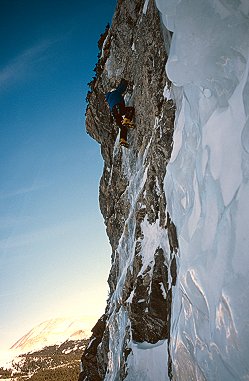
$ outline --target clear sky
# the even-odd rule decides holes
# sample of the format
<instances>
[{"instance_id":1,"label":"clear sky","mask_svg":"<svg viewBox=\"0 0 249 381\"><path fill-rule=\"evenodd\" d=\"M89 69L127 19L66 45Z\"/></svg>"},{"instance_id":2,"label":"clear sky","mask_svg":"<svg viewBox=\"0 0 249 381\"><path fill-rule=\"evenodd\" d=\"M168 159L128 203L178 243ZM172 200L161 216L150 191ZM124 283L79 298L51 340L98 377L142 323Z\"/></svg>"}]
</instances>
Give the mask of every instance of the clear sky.
<instances>
[{"instance_id":1,"label":"clear sky","mask_svg":"<svg viewBox=\"0 0 249 381\"><path fill-rule=\"evenodd\" d=\"M84 119L87 84L94 74L93 69L97 59L97 42L107 23L111 21L117 0L0 0L1 9L0 18L0 185L0 351L12 344L36 324L52 317L68 315L90 315L99 316L104 310L107 293L107 280L110 264L111 251L98 205L98 185L103 166L99 145L85 133Z\"/></svg>"}]
</instances>

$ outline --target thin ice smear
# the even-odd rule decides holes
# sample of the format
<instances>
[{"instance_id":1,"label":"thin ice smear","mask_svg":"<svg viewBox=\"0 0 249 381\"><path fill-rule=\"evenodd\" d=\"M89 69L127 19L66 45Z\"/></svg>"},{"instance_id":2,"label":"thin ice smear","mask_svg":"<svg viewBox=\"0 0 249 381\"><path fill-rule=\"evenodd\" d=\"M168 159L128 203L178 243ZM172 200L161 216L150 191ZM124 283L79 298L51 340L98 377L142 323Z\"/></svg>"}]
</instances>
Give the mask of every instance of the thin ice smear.
<instances>
[{"instance_id":1,"label":"thin ice smear","mask_svg":"<svg viewBox=\"0 0 249 381\"><path fill-rule=\"evenodd\" d=\"M145 0L144 6L143 9L143 14L145 14L146 15L149 2L149 0Z\"/></svg>"}]
</instances>

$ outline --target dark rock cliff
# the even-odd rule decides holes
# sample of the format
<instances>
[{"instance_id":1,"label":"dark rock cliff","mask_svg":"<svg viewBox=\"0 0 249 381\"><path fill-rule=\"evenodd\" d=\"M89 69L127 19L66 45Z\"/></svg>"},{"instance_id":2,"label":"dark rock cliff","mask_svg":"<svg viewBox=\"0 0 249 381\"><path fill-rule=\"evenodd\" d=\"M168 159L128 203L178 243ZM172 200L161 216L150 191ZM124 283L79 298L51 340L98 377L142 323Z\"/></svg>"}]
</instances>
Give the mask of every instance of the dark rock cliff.
<instances>
[{"instance_id":1,"label":"dark rock cliff","mask_svg":"<svg viewBox=\"0 0 249 381\"><path fill-rule=\"evenodd\" d=\"M176 278L176 270L177 240L175 228L167 211L167 204L164 191L164 180L167 166L171 153L175 110L173 102L163 97L164 87L170 88L170 83L165 73L165 65L167 58L158 12L153 0L144 5L144 0L119 0L112 24L101 40L99 61L95 68L96 77L91 83L91 91L87 96L89 104L86 113L86 130L101 146L101 151L104 161L103 175L100 182L99 195L100 208L105 220L106 228L112 249L112 263L109 278L110 293L105 313L92 330L93 334L89 345L82 357L82 371L79 378L83 381L113 380L137 380L131 375L135 355L132 343L149 342L152 346L162 340L169 344L172 291ZM130 149L120 147L118 143L118 129L113 120L103 95L117 84L122 77L130 81L126 101L135 107L135 129L129 130L128 137ZM166 354L164 367L170 375L170 355Z\"/></svg>"}]
</instances>

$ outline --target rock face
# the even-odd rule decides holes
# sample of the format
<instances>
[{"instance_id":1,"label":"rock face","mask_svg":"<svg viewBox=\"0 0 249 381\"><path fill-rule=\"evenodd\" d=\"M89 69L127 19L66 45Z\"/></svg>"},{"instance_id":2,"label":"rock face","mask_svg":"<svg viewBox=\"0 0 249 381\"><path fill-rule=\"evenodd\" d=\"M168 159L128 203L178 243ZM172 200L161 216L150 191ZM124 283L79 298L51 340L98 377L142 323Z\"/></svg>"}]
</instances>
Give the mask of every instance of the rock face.
<instances>
[{"instance_id":1,"label":"rock face","mask_svg":"<svg viewBox=\"0 0 249 381\"><path fill-rule=\"evenodd\" d=\"M167 211L167 204L164 191L164 182L166 167L171 155L175 110L173 102L164 98L164 89L170 88L170 83L165 73L165 65L167 58L158 12L153 0L146 2L142 0L119 0L112 24L101 39L99 61L96 67L96 77L90 84L92 90L87 97L89 102L86 114L86 131L100 144L104 163L103 175L100 182L99 197L101 211L104 217L107 232L112 249L112 264L109 277L110 294L105 314L92 330L93 334L89 345L82 357L82 371L79 378L83 381L114 380L139 380L144 374L136 368L136 379L134 375L135 364L139 351L139 343L144 343L153 349L161 345L163 354L161 368L165 370L165 376L161 376L160 380L167 380L171 373L170 355L168 357L168 347L170 339L170 323L172 292L176 279L176 259L178 246L175 228ZM129 150L118 145L118 129L111 116L104 95L119 83L121 78L128 79L129 85L126 102L135 107L135 128L128 131ZM153 373L153 363L150 367Z\"/></svg>"}]
</instances>

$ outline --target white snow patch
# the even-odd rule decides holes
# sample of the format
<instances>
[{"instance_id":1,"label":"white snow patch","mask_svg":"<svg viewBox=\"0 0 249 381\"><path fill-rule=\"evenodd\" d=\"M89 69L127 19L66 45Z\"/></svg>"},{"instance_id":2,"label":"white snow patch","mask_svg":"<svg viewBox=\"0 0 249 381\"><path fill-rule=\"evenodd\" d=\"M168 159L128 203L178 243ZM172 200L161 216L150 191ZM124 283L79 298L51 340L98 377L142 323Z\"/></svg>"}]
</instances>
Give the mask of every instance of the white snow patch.
<instances>
[{"instance_id":1,"label":"white snow patch","mask_svg":"<svg viewBox=\"0 0 249 381\"><path fill-rule=\"evenodd\" d=\"M125 379L125 381L165 381L169 380L168 376L167 351L167 341L163 340L155 344L151 344L146 342L141 343L137 343L133 342L129 345L132 351L128 358L128 375Z\"/></svg>"},{"instance_id":2,"label":"white snow patch","mask_svg":"<svg viewBox=\"0 0 249 381\"><path fill-rule=\"evenodd\" d=\"M137 303L141 303L145 302L145 299L139 299Z\"/></svg>"},{"instance_id":3,"label":"white snow patch","mask_svg":"<svg viewBox=\"0 0 249 381\"><path fill-rule=\"evenodd\" d=\"M162 248L165 254L166 255L170 253L170 250L168 241L167 230L159 226L159 220L152 224L150 224L147 218L141 223L142 233L144 237L142 242L142 246L141 253L142 257L143 265L141 269L141 273L149 266L147 265L153 264L154 260L154 255L158 248Z\"/></svg>"},{"instance_id":4,"label":"white snow patch","mask_svg":"<svg viewBox=\"0 0 249 381\"><path fill-rule=\"evenodd\" d=\"M108 33L104 41L102 46L101 57L102 59L104 56L104 52L106 43L109 37Z\"/></svg>"},{"instance_id":5,"label":"white snow patch","mask_svg":"<svg viewBox=\"0 0 249 381\"><path fill-rule=\"evenodd\" d=\"M168 83L167 82L164 88L163 95L166 100L168 100L172 99L171 92L170 88Z\"/></svg>"},{"instance_id":6,"label":"white snow patch","mask_svg":"<svg viewBox=\"0 0 249 381\"><path fill-rule=\"evenodd\" d=\"M161 291L162 291L163 298L166 300L167 296L167 294L164 286L162 282L160 283L159 283Z\"/></svg>"},{"instance_id":7,"label":"white snow patch","mask_svg":"<svg viewBox=\"0 0 249 381\"><path fill-rule=\"evenodd\" d=\"M74 349L66 349L62 351L62 353L67 354L71 353L73 350Z\"/></svg>"}]
</instances>

